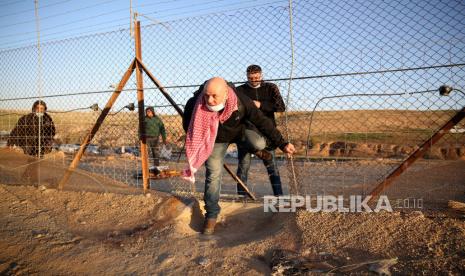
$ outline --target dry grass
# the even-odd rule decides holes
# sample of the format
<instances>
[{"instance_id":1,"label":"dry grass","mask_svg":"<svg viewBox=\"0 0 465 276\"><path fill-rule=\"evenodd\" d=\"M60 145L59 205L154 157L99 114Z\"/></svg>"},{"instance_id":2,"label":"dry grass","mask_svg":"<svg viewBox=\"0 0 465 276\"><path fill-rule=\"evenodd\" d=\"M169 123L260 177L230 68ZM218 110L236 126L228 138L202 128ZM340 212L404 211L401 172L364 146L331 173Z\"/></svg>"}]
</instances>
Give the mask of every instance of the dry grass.
<instances>
[{"instance_id":1,"label":"dry grass","mask_svg":"<svg viewBox=\"0 0 465 276\"><path fill-rule=\"evenodd\" d=\"M460 217L465 217L465 203L457 201L450 200L448 203L449 210L456 214L457 215L462 216Z\"/></svg>"},{"instance_id":2,"label":"dry grass","mask_svg":"<svg viewBox=\"0 0 465 276\"><path fill-rule=\"evenodd\" d=\"M415 146L429 138L435 130L441 126L454 115L456 111L420 111L398 110L348 110L346 111L317 111L312 116L311 112L289 112L286 119L283 113L277 114L278 127L287 138L288 132L292 141L296 144L305 146L309 137L312 144L341 141L346 142L361 143L394 144ZM138 113L123 111L117 114L112 114L107 117L94 139L94 143L109 146L119 146L137 143L138 121ZM71 112L69 113L50 113L57 127L58 140L62 143L79 143L90 130L98 118L99 112ZM184 133L182 126L182 118L178 115L160 115L166 126L169 142L182 144ZM0 130L8 131L12 129L20 115L15 114L4 116L7 111L0 111ZM449 134L439 142L443 145L450 143L461 144L465 143L465 134ZM24 114L29 111L13 111L19 114ZM465 122L461 122L460 127L464 128Z\"/></svg>"}]
</instances>

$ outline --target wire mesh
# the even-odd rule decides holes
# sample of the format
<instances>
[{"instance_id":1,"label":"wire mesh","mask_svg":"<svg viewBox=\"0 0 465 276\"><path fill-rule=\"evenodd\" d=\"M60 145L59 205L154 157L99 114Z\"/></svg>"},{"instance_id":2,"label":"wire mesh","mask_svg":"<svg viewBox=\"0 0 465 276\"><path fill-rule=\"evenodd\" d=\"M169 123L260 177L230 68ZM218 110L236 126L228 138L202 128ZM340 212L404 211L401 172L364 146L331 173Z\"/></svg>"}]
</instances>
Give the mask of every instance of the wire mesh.
<instances>
[{"instance_id":1,"label":"wire mesh","mask_svg":"<svg viewBox=\"0 0 465 276\"><path fill-rule=\"evenodd\" d=\"M292 27L289 22L289 9L286 2L184 19L142 27L142 61L162 84L181 109L201 83L214 76L220 76L239 85L246 81L245 69L251 64L259 64L263 69L265 79L277 85L283 99L288 99L286 112L276 112L278 129L297 147L297 154L289 161L277 149L277 160L285 193L310 195L331 194L338 195L367 194L414 151L465 105L465 94L454 89L449 96L440 95L438 89L443 83L465 91L465 4L461 1L294 1ZM134 56L134 43L127 29L42 44L42 64L37 63L37 48L33 46L0 52L1 95L0 104L0 124L2 147L21 116L29 113L32 104L37 98L37 70L40 65L43 73L42 99L46 102L56 129L52 151L41 157L28 156L19 151L9 151L1 156L2 183L24 183L27 164L39 164L37 183L54 185L59 180L70 163L84 137L88 134ZM135 76L132 76L94 138L69 186L78 189L90 188L101 190L128 185L141 187L137 104ZM412 198L437 203L464 196L465 123L462 121L448 133L384 192L391 197L402 200ZM183 151L185 135L181 125L181 117L144 73L145 105L153 107L165 126L171 158L162 160L160 166L180 171L185 165ZM151 188L174 193L202 193L204 176L200 170L195 186L191 186L177 177L151 181ZM250 190L260 196L272 193L266 171L260 160L253 158L248 183ZM221 192L225 194L236 194L236 183L225 175ZM237 165L236 152L232 144L225 161L235 172ZM127 107L135 103L136 109L132 111ZM289 38L292 31L294 39L292 46ZM293 78L288 79L293 65Z\"/></svg>"}]
</instances>

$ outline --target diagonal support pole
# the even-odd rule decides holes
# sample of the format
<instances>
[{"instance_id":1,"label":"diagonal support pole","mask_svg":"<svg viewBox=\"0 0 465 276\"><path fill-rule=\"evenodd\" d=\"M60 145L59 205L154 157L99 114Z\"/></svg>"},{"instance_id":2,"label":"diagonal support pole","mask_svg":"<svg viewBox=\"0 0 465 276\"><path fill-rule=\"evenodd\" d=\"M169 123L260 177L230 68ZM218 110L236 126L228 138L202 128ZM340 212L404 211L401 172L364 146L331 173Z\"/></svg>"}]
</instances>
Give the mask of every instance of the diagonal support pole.
<instances>
[{"instance_id":1,"label":"diagonal support pole","mask_svg":"<svg viewBox=\"0 0 465 276\"><path fill-rule=\"evenodd\" d=\"M81 159L87 147L97 132L104 121L110 110L126 84L133 72L135 68L136 64L136 60L134 59L120 81L117 87L106 104L99 117L90 132L86 136L72 162L66 171L63 177L59 183L57 187L61 190L65 185L68 181L71 175L75 170L78 166Z\"/></svg>"},{"instance_id":2,"label":"diagonal support pole","mask_svg":"<svg viewBox=\"0 0 465 276\"><path fill-rule=\"evenodd\" d=\"M166 91L165 89L157 79L151 73L148 69L142 62L141 60L136 57L136 61L139 66L140 64L140 66L147 75L157 87L165 97L171 105L175 108L179 115L183 116L183 111L171 97Z\"/></svg>"},{"instance_id":3,"label":"diagonal support pole","mask_svg":"<svg viewBox=\"0 0 465 276\"><path fill-rule=\"evenodd\" d=\"M376 198L388 187L392 184L395 179L399 176L410 166L418 159L422 157L425 153L428 150L447 133L448 133L450 129L460 122L461 120L465 118L465 107L464 107L459 111L447 122L440 128L426 141L416 150L403 162L391 173L380 183L374 188L370 194L371 198L370 201L372 201Z\"/></svg>"},{"instance_id":4,"label":"diagonal support pole","mask_svg":"<svg viewBox=\"0 0 465 276\"><path fill-rule=\"evenodd\" d=\"M136 61L152 81L159 89L161 92L174 108L175 108L179 115L183 116L183 112L179 106L177 104L166 91L162 85L160 83L151 73L143 63L137 58L136 57ZM223 164L223 166L233 179L244 189L248 196L252 198L253 200L257 200L256 198L242 181L226 164Z\"/></svg>"}]
</instances>

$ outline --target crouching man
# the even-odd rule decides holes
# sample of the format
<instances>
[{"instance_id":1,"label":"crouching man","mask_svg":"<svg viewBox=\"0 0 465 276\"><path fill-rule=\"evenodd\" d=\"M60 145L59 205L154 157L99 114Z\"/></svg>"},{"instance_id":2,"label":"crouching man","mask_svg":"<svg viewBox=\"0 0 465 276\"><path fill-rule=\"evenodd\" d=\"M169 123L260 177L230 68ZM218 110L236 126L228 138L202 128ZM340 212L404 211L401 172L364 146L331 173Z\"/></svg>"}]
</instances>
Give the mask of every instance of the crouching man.
<instances>
[{"instance_id":1,"label":"crouching man","mask_svg":"<svg viewBox=\"0 0 465 276\"><path fill-rule=\"evenodd\" d=\"M284 140L281 134L276 128L271 120L265 116L254 104L251 99L240 92L236 91L233 85L229 85L224 79L216 77L207 81L186 103L183 119L183 127L186 132L186 158L190 167L184 171L184 176L194 183L194 173L205 163L206 171L204 196L206 215L202 234L213 234L217 218L220 212L219 200L224 159L229 144L240 142L243 138L244 129L247 123L253 123L260 132L268 138L274 148L278 147L289 156L295 152L294 145ZM249 149L253 153L262 149Z\"/></svg>"}]
</instances>

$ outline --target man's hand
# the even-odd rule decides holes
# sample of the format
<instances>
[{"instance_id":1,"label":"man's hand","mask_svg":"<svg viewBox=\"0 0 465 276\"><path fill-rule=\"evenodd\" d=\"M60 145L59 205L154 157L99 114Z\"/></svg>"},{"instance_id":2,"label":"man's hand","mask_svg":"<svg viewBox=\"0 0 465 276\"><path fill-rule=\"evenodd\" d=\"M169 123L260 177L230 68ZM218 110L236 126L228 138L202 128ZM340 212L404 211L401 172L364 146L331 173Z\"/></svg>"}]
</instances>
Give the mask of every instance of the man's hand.
<instances>
[{"instance_id":1,"label":"man's hand","mask_svg":"<svg viewBox=\"0 0 465 276\"><path fill-rule=\"evenodd\" d=\"M286 153L286 157L290 158L295 151L296 151L294 145L290 143L288 143L284 148L284 153Z\"/></svg>"},{"instance_id":2,"label":"man's hand","mask_svg":"<svg viewBox=\"0 0 465 276\"><path fill-rule=\"evenodd\" d=\"M259 101L253 100L254 103L257 108L260 108L261 104Z\"/></svg>"}]
</instances>

